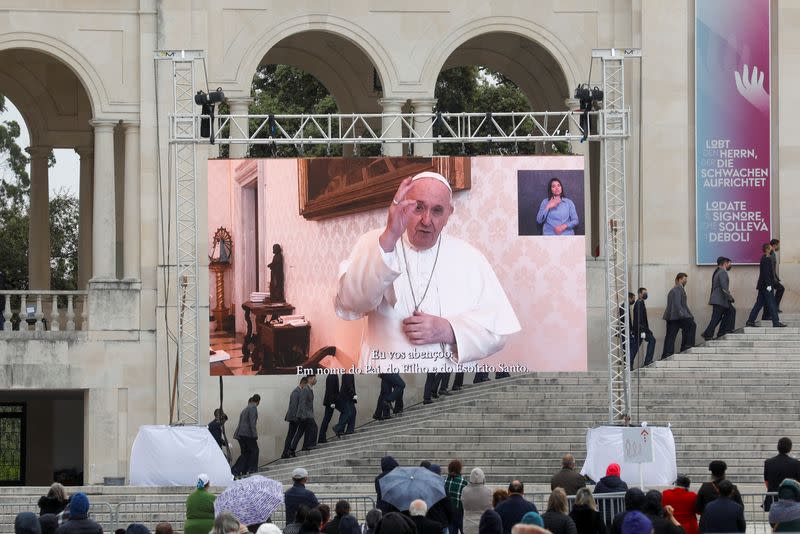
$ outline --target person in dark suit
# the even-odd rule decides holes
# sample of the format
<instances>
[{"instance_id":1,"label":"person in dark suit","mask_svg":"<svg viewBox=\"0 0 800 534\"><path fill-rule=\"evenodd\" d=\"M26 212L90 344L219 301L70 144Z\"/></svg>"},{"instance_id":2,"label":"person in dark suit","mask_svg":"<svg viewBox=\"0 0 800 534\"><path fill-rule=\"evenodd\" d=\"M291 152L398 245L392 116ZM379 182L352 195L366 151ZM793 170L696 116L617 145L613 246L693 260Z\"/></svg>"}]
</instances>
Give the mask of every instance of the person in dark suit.
<instances>
[{"instance_id":1,"label":"person in dark suit","mask_svg":"<svg viewBox=\"0 0 800 534\"><path fill-rule=\"evenodd\" d=\"M258 445L257 424L258 415L257 408L260 403L260 395L254 394L248 401L248 405L240 414L240 419L234 434L234 438L239 442L241 452L240 456L231 468L232 472L235 476L239 476L255 472L258 470L259 449Z\"/></svg>"},{"instance_id":2,"label":"person in dark suit","mask_svg":"<svg viewBox=\"0 0 800 534\"><path fill-rule=\"evenodd\" d=\"M381 389L373 419L379 420L390 419L392 410L396 414L402 413L404 409L404 403L403 399L405 384L399 373L379 373L381 380Z\"/></svg>"},{"instance_id":3,"label":"person in dark suit","mask_svg":"<svg viewBox=\"0 0 800 534\"><path fill-rule=\"evenodd\" d=\"M637 292L638 298L634 303L631 321L632 325L632 336L636 339L631 348L636 347L636 353L641 342L647 342L647 351L642 366L646 366L652 363L656 344L655 338L649 326L645 302L648 297L648 292L646 288L640 287ZM631 368L633 368L635 353L632 349L631 356Z\"/></svg>"},{"instance_id":4,"label":"person in dark suit","mask_svg":"<svg viewBox=\"0 0 800 534\"><path fill-rule=\"evenodd\" d=\"M284 495L285 509L285 520L287 525L295 521L297 510L299 506L304 505L311 509L319 505L316 495L305 487L308 481L308 473L306 469L302 468L295 468L292 473L293 486L286 491Z\"/></svg>"},{"instance_id":5,"label":"person in dark suit","mask_svg":"<svg viewBox=\"0 0 800 534\"><path fill-rule=\"evenodd\" d=\"M780 250L780 240L776 239L772 239L770 243L772 250L770 254L770 258L773 266L773 271L775 275L775 292L776 308L778 309L778 313L783 313L780 309L780 305L785 289L780 280L779 277L778 265L776 252ZM767 320L771 319L768 309L765 308L762 316L762 320Z\"/></svg>"},{"instance_id":6,"label":"person in dark suit","mask_svg":"<svg viewBox=\"0 0 800 534\"><path fill-rule=\"evenodd\" d=\"M294 389L290 395L289 404L284 420L289 423L289 426L281 458L287 458L295 456L294 444L294 438L298 431L300 425L300 421L297 415L301 392L306 386L308 381L308 377L302 377L298 386Z\"/></svg>"},{"instance_id":7,"label":"person in dark suit","mask_svg":"<svg viewBox=\"0 0 800 534\"><path fill-rule=\"evenodd\" d=\"M438 391L440 395L444 394L445 395L449 394L451 391L454 392L461 390L463 386L464 376L465 373L461 372L454 373L454 378L452 388L450 388L449 383L451 373L441 373L442 376L440 382Z\"/></svg>"},{"instance_id":8,"label":"person in dark suit","mask_svg":"<svg viewBox=\"0 0 800 534\"><path fill-rule=\"evenodd\" d=\"M417 534L442 534L442 529L440 524L432 520L425 517L428 509L427 504L422 500L417 499L410 503L408 513L416 526Z\"/></svg>"},{"instance_id":9,"label":"person in dark suit","mask_svg":"<svg viewBox=\"0 0 800 534\"><path fill-rule=\"evenodd\" d=\"M735 329L735 321L736 311L732 304L736 301L729 290L729 278L728 273L731 268L731 259L721 256L717 260L717 267L712 276L712 284L709 303L713 308L711 319L706 329L701 335L707 341L714 338L714 331L719 324L718 338Z\"/></svg>"},{"instance_id":10,"label":"person in dark suit","mask_svg":"<svg viewBox=\"0 0 800 534\"><path fill-rule=\"evenodd\" d=\"M432 399L438 398L441 395L451 395L447 389L446 381L449 382L449 373L438 373L430 372L426 374L426 380L424 385L423 398L423 404L428 404L432 403ZM445 389L441 389L443 385Z\"/></svg>"},{"instance_id":11,"label":"person in dark suit","mask_svg":"<svg viewBox=\"0 0 800 534\"><path fill-rule=\"evenodd\" d=\"M501 516L503 527L503 534L510 534L513 526L520 522L523 516L530 511L539 513L534 503L527 501L524 497L524 486L522 482L518 480L514 480L509 485L508 490L509 494L508 498L502 501L496 506L495 511Z\"/></svg>"},{"instance_id":12,"label":"person in dark suit","mask_svg":"<svg viewBox=\"0 0 800 534\"><path fill-rule=\"evenodd\" d=\"M340 416L339 420L333 429L338 438L343 434L352 434L355 428L357 395L355 385L354 375L351 373L343 375L341 389L339 395L339 402Z\"/></svg>"},{"instance_id":13,"label":"person in dark suit","mask_svg":"<svg viewBox=\"0 0 800 534\"><path fill-rule=\"evenodd\" d=\"M329 424L331 420L339 398L339 379L338 374L332 373L327 376L325 386L325 390L323 399L324 413L322 421L320 425L319 435L316 443L327 443L326 437Z\"/></svg>"},{"instance_id":14,"label":"person in dark suit","mask_svg":"<svg viewBox=\"0 0 800 534\"><path fill-rule=\"evenodd\" d=\"M765 243L762 247L763 255L760 261L759 277L757 283L758 297L751 311L745 326L754 327L757 316L762 307L766 307L772 321L773 327L786 327L786 324L780 322L775 296L773 292L776 286L777 280L770 255L772 251L772 247L769 243Z\"/></svg>"},{"instance_id":15,"label":"person in dark suit","mask_svg":"<svg viewBox=\"0 0 800 534\"><path fill-rule=\"evenodd\" d=\"M695 345L696 324L692 314L688 307L685 286L688 280L688 275L682 272L677 274L674 286L668 294L666 307L662 318L667 322L667 327L661 359L671 356L674 352L676 336L680 329L682 335L680 353Z\"/></svg>"},{"instance_id":16,"label":"person in dark suit","mask_svg":"<svg viewBox=\"0 0 800 534\"><path fill-rule=\"evenodd\" d=\"M731 499L734 490L734 486L729 480L722 480L718 485L719 493L719 497L707 505L701 517L699 525L699 534L719 532L720 533L746 532L746 526L743 506Z\"/></svg>"},{"instance_id":17,"label":"person in dark suit","mask_svg":"<svg viewBox=\"0 0 800 534\"><path fill-rule=\"evenodd\" d=\"M787 437L783 437L778 441L777 448L779 454L764 461L764 480L767 492L777 492L783 479L793 479L800 482L800 461L788 455L792 449L792 441ZM766 496L764 502L764 511L769 511L774 498L771 496Z\"/></svg>"},{"instance_id":18,"label":"person in dark suit","mask_svg":"<svg viewBox=\"0 0 800 534\"><path fill-rule=\"evenodd\" d=\"M312 450L316 446L317 428L314 416L314 395L312 387L316 384L317 378L313 375L307 377L307 384L300 392L297 410L297 418L299 422L299 426L291 445L291 450L295 451L301 437L303 438L303 446L301 450L306 451Z\"/></svg>"}]
</instances>

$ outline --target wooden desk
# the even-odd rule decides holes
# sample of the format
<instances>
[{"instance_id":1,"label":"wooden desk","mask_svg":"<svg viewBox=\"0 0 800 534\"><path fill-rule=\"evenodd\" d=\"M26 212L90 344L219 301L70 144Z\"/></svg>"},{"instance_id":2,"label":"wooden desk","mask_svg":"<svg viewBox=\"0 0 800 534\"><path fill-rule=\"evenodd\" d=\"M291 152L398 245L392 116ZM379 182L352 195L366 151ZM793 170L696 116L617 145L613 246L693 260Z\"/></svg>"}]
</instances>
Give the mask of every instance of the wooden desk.
<instances>
[{"instance_id":1,"label":"wooden desk","mask_svg":"<svg viewBox=\"0 0 800 534\"><path fill-rule=\"evenodd\" d=\"M243 343L242 350L243 362L249 361L251 352L250 345L255 343L256 339L250 316L254 314L256 324L262 324L283 315L289 315L293 313L295 308L291 304L285 303L272 303L268 302L260 303L255 303L248 301L242 304L245 316L245 321L247 325L247 331Z\"/></svg>"},{"instance_id":2,"label":"wooden desk","mask_svg":"<svg viewBox=\"0 0 800 534\"><path fill-rule=\"evenodd\" d=\"M257 326L257 336L253 353L253 370L258 369L258 374L277 374L280 367L282 374L288 370L295 372L296 366L302 365L308 361L310 334L310 325L299 326L263 324L259 322Z\"/></svg>"}]
</instances>

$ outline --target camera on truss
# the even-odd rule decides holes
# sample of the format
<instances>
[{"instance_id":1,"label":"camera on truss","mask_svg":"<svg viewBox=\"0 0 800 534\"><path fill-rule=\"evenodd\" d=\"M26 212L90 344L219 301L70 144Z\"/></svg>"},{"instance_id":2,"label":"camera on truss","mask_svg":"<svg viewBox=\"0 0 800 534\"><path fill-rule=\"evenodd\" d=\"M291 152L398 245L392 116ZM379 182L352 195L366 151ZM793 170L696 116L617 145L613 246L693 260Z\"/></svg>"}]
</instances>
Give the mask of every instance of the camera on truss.
<instances>
[{"instance_id":1,"label":"camera on truss","mask_svg":"<svg viewBox=\"0 0 800 534\"><path fill-rule=\"evenodd\" d=\"M225 96L220 86L214 91L207 93L203 91L198 91L194 98L196 105L201 106L201 111L200 136L204 138L210 138L210 142L214 144L214 139L211 126L214 117L216 105L224 101Z\"/></svg>"}]
</instances>

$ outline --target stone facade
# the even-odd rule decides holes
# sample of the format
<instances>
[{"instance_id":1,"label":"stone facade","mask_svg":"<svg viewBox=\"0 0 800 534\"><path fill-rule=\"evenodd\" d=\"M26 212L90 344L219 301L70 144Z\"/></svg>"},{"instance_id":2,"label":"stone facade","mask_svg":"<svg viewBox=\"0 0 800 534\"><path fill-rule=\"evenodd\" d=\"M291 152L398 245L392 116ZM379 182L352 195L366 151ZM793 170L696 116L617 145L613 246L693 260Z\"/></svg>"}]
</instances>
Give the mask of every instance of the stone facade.
<instances>
[{"instance_id":1,"label":"stone facade","mask_svg":"<svg viewBox=\"0 0 800 534\"><path fill-rule=\"evenodd\" d=\"M51 148L75 148L81 156L81 279L89 288L89 331L20 337L0 333L0 386L5 398L35 390L81 390L84 394L84 469L87 483L127 474L127 456L139 425L168 422L168 372L175 353L167 339L175 327L175 283L167 294L163 277L173 256L159 215L169 211L166 127L172 99L168 64L153 64L156 49L197 49L205 51L209 87L223 87L235 110L246 109L252 75L261 63L289 63L312 73L330 90L342 112L373 112L431 108L436 77L443 68L480 63L505 73L521 87L536 110L563 109L573 88L588 75L591 48L642 47L643 58L627 68L628 103L634 116L628 163L630 180L629 237L631 287L649 287L651 321L659 341L665 328L659 318L676 271L689 272L689 302L699 324L707 321L710 268L694 266L693 2L636 0L475 1L359 0L348 2L238 0L222 2L203 0L54 0L49 2L8 0L0 10L0 89L21 111L31 131L34 191L41 191L47 172L42 159ZM796 309L800 256L791 239L800 233L800 215L790 207L800 191L800 134L796 127L800 112L780 95L800 80L800 7L792 0L773 0L773 234L784 237L780 272L788 287L783 309ZM262 460L275 457L285 428L281 417L293 378L227 378L226 408L233 420L253 392L262 394L261 441ZM602 201L588 198L587 234L589 368L605 367L604 272L602 262L590 258L595 243L603 243ZM33 289L47 290L47 262L41 251L46 232L32 229L31 269ZM736 267L731 284L742 309L750 304L757 271L751 267ZM203 373L202 418L209 420L218 397L217 381ZM362 380L360 418L368 418L376 397L367 377ZM198 147L198 192L205 191L207 146ZM201 192L198 197L198 228L206 228L208 207ZM47 216L40 194L31 209L40 221ZM201 303L208 303L208 285L202 280ZM600 184L595 172L587 174L587 186ZM197 236L201 259L208 237ZM575 145L575 152L587 154L592 149ZM411 379L410 396L421 380Z\"/></svg>"}]
</instances>

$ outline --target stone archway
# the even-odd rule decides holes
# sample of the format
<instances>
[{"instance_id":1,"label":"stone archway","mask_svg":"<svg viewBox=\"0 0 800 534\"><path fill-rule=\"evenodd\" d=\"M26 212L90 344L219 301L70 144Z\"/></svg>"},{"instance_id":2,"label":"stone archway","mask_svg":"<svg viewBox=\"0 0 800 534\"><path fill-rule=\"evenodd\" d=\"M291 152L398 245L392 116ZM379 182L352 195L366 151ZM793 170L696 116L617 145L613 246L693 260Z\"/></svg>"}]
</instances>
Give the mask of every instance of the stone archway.
<instances>
[{"instance_id":1,"label":"stone archway","mask_svg":"<svg viewBox=\"0 0 800 534\"><path fill-rule=\"evenodd\" d=\"M503 32L490 32L478 35L467 40L452 51L443 63L440 70L464 66L481 65L495 71L501 72L515 83L526 96L534 111L556 111L566 109L565 99L569 97L569 87L567 79L557 60L544 46L529 38L515 33Z\"/></svg>"},{"instance_id":2,"label":"stone archway","mask_svg":"<svg viewBox=\"0 0 800 534\"><path fill-rule=\"evenodd\" d=\"M26 122L30 137L30 202L28 276L30 289L50 289L50 249L49 178L48 161L54 149L74 149L81 157L80 213L79 225L78 288L84 288L91 274L92 168L93 131L89 123L93 116L92 103L83 83L67 64L48 53L26 48L0 50L0 91L15 103Z\"/></svg>"}]
</instances>

